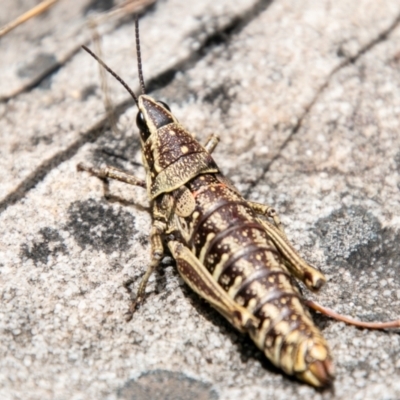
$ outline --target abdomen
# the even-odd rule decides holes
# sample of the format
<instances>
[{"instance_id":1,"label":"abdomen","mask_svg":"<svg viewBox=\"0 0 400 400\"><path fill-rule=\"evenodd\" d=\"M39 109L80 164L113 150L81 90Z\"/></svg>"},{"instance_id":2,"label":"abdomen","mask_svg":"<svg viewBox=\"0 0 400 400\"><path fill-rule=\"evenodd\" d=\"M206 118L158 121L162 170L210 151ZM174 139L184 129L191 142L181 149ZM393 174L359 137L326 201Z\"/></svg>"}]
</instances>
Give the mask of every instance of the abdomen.
<instances>
[{"instance_id":1,"label":"abdomen","mask_svg":"<svg viewBox=\"0 0 400 400\"><path fill-rule=\"evenodd\" d=\"M245 200L236 192L224 184L213 173L196 177L186 185L196 200L196 209L190 216L185 218L185 225L190 227L186 244L219 284L235 302L244 307L260 321L257 329L249 333L256 344L274 364L289 374L294 375L317 386L324 385L314 379L316 374L309 370L310 364L314 365L314 369L321 369L320 363L329 362L330 358L325 341L319 331L314 325L308 312L303 306L299 291L283 262L282 256L266 232L257 216Z\"/></svg>"}]
</instances>

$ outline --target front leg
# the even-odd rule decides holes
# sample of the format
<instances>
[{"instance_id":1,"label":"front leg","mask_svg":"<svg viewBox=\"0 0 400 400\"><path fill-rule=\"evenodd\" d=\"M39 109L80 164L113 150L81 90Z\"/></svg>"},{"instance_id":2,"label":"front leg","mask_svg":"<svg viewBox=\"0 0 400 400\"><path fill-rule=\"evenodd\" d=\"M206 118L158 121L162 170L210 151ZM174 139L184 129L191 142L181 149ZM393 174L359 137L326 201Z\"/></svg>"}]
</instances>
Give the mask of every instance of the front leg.
<instances>
[{"instance_id":1,"label":"front leg","mask_svg":"<svg viewBox=\"0 0 400 400\"><path fill-rule=\"evenodd\" d=\"M80 162L77 166L78 171L86 171L95 176L101 179L112 179L120 181L129 184L146 188L146 182L143 180L116 168L109 166L104 167L99 169L89 166L87 166Z\"/></svg>"},{"instance_id":2,"label":"front leg","mask_svg":"<svg viewBox=\"0 0 400 400\"><path fill-rule=\"evenodd\" d=\"M204 147L209 154L211 154L214 150L218 144L220 140L219 136L215 135L216 134L211 134L208 138L204 146Z\"/></svg>"}]
</instances>

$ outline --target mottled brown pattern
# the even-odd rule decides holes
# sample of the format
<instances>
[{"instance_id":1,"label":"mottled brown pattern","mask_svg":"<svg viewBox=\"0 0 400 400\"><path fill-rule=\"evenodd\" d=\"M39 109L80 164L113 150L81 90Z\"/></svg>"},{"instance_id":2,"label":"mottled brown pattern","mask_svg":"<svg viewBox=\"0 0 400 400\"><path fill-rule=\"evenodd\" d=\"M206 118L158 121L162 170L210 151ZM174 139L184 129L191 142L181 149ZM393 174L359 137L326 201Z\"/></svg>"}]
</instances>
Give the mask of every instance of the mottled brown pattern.
<instances>
[{"instance_id":1,"label":"mottled brown pattern","mask_svg":"<svg viewBox=\"0 0 400 400\"><path fill-rule=\"evenodd\" d=\"M195 140L190 136L188 136L187 131L181 128L179 124L175 123L159 129L157 136L157 145L159 152L157 159L157 164L161 170L167 167L172 163L179 159L180 157L194 153L200 153L204 152L203 147Z\"/></svg>"},{"instance_id":2,"label":"mottled brown pattern","mask_svg":"<svg viewBox=\"0 0 400 400\"><path fill-rule=\"evenodd\" d=\"M181 186L183 181L185 183L198 174L198 169L203 173L212 172L216 171L218 169L212 165L212 158L205 152L200 153L194 153L186 155L183 155L172 164L158 173L154 178L152 176L152 181L150 189L150 197L152 199L164 192L171 192Z\"/></svg>"}]
</instances>

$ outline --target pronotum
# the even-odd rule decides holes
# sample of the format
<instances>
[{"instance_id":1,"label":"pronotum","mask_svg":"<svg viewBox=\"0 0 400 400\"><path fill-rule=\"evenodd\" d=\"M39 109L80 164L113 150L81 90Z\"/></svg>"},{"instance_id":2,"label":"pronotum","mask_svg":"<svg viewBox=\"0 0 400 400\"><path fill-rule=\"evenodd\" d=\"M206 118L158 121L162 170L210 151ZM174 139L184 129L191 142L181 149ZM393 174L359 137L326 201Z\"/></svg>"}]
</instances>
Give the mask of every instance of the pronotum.
<instances>
[{"instance_id":1,"label":"pronotum","mask_svg":"<svg viewBox=\"0 0 400 400\"><path fill-rule=\"evenodd\" d=\"M147 281L162 259L165 245L176 262L177 269L184 280L193 290L206 300L238 330L248 334L268 359L286 373L317 387L329 386L335 375L329 348L319 329L315 326L293 278L299 279L311 290L318 291L325 282L324 275L303 260L288 241L277 214L272 207L246 200L221 172L211 156L220 139L213 134L203 146L176 119L166 104L146 95L140 60L139 27L136 19L136 40L139 72L142 94L137 97L126 83L85 46L87 51L126 88L133 98L138 108L137 123L140 133L143 163L146 171L146 181L112 167L96 168L81 164L77 167L101 178L109 178L146 188L151 205L152 225L150 236L151 248L151 263L141 281L135 301L131 306L130 313L134 312L143 300ZM357 325L355 321L343 318L311 302L306 304L336 318ZM397 326L392 324L364 324L359 326L378 328Z\"/></svg>"}]
</instances>

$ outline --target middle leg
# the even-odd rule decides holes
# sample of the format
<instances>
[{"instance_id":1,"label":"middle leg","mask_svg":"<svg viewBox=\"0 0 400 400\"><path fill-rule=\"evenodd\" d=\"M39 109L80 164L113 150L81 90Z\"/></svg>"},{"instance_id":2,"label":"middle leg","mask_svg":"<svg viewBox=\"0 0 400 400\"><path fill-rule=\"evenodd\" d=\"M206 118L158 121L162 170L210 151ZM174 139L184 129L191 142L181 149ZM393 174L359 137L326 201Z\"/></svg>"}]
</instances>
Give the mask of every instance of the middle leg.
<instances>
[{"instance_id":1,"label":"middle leg","mask_svg":"<svg viewBox=\"0 0 400 400\"><path fill-rule=\"evenodd\" d=\"M162 239L162 235L165 231L166 227L164 223L158 220L154 220L150 236L151 248L151 262L140 282L138 290L135 298L132 302L127 313L127 321L131 320L133 314L139 307L143 302L145 298L145 292L148 281L150 277L157 267L159 266L163 256L164 252L163 244Z\"/></svg>"}]
</instances>

